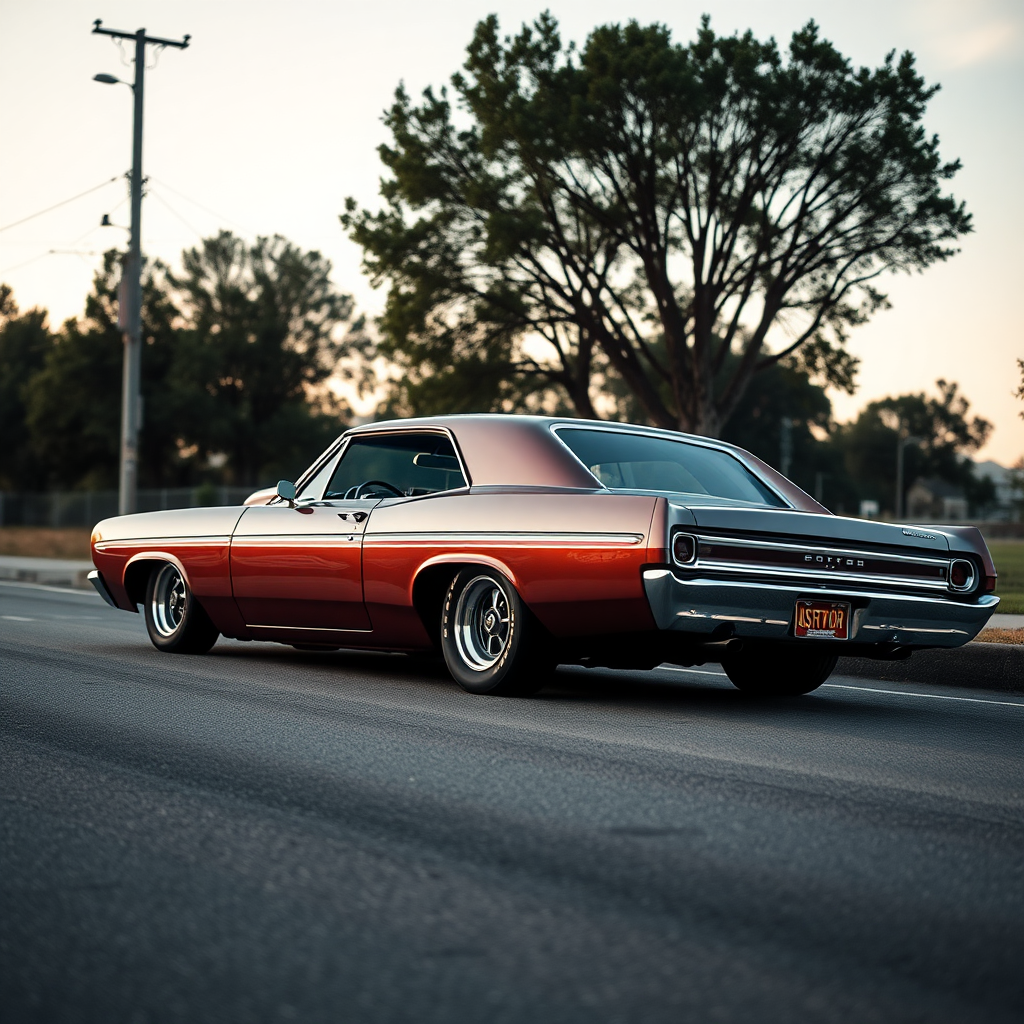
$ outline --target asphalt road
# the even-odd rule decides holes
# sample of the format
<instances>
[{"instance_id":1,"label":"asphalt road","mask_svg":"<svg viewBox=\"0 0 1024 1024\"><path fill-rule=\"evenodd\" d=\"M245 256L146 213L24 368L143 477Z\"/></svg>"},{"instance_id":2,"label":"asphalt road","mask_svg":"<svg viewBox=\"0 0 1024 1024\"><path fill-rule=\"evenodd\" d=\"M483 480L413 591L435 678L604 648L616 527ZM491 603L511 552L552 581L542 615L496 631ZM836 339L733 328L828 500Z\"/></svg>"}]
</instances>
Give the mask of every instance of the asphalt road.
<instances>
[{"instance_id":1,"label":"asphalt road","mask_svg":"<svg viewBox=\"0 0 1024 1024\"><path fill-rule=\"evenodd\" d=\"M732 689L716 669L643 673L561 670L558 687L528 701L466 696L433 666L398 656L300 653L281 646L221 641L207 657L163 655L151 648L139 617L112 611L91 595L0 583L0 1017L5 1023L85 1021L518 1022L1022 1021L1024 1002L1024 699L917 686L912 694L861 680L837 679L808 697L753 702Z\"/></svg>"}]
</instances>

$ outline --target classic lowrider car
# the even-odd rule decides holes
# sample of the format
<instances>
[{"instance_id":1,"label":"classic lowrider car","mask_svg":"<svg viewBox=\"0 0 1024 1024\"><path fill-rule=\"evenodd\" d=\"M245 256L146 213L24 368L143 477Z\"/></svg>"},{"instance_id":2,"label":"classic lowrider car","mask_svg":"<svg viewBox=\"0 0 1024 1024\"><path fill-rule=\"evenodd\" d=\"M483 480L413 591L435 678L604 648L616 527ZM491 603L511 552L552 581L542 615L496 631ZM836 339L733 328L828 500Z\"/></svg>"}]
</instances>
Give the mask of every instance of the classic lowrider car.
<instances>
[{"instance_id":1,"label":"classic lowrider car","mask_svg":"<svg viewBox=\"0 0 1024 1024\"><path fill-rule=\"evenodd\" d=\"M366 424L347 431L298 479L244 505L146 513L103 520L93 531L94 586L110 604L130 612L142 605L149 636L161 651L199 653L209 650L219 635L318 649L356 648L414 652L440 651L455 681L474 694L524 694L540 688L558 662L648 669L665 662L686 666L717 660L737 687L752 693L791 694L811 692L833 672L839 654L899 659L920 648L960 646L976 636L997 606L994 565L979 531L968 527L919 528L837 517L752 454L720 441L627 424L523 416L467 415Z\"/></svg>"}]
</instances>

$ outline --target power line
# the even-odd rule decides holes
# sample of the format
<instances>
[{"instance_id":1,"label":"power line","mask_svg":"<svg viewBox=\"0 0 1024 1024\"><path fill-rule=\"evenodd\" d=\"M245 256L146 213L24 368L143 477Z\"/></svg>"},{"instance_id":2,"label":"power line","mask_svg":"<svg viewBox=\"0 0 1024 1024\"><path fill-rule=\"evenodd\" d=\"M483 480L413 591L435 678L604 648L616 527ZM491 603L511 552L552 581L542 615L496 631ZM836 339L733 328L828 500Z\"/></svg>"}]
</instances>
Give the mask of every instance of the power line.
<instances>
[{"instance_id":1,"label":"power line","mask_svg":"<svg viewBox=\"0 0 1024 1024\"><path fill-rule=\"evenodd\" d=\"M168 203L151 185L149 194L156 199L175 217L193 233L202 240L203 234L197 229Z\"/></svg>"},{"instance_id":2,"label":"power line","mask_svg":"<svg viewBox=\"0 0 1024 1024\"><path fill-rule=\"evenodd\" d=\"M150 180L158 184L180 198L190 203L210 215L215 217L219 220L249 234L255 234L242 225L239 224L231 218L229 218L182 193L164 181L156 178L151 175Z\"/></svg>"},{"instance_id":3,"label":"power line","mask_svg":"<svg viewBox=\"0 0 1024 1024\"><path fill-rule=\"evenodd\" d=\"M6 274L22 268L34 263L50 255L62 255L91 256L100 255L99 251L92 251L68 249L69 250L57 249L50 249L20 264L0 270L0 274Z\"/></svg>"},{"instance_id":4,"label":"power line","mask_svg":"<svg viewBox=\"0 0 1024 1024\"><path fill-rule=\"evenodd\" d=\"M28 221L40 216L92 193L120 179L120 174L99 184L79 194L33 214L18 221L0 227L0 232L7 230L25 223Z\"/></svg>"}]
</instances>

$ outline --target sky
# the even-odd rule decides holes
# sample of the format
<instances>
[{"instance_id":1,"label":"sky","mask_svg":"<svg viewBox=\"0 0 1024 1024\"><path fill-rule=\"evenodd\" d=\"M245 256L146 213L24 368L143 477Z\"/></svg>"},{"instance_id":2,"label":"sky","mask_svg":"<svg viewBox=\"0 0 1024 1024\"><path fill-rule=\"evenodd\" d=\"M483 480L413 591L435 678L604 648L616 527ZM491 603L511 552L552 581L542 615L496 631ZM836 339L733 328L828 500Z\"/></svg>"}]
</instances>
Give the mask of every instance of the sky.
<instances>
[{"instance_id":1,"label":"sky","mask_svg":"<svg viewBox=\"0 0 1024 1024\"><path fill-rule=\"evenodd\" d=\"M225 226L248 238L278 233L331 259L337 284L372 316L384 303L360 271L360 253L337 222L347 196L375 208L381 167L375 150L386 138L380 118L401 80L412 93L443 83L461 64L476 21L494 12L509 33L547 8L558 18L564 39L581 42L596 24L630 20L665 23L678 40L690 39L705 10L719 33L748 29L783 42L810 18L857 65L878 66L889 50L913 50L925 79L943 86L926 113L925 127L940 136L942 156L964 162L950 188L973 214L975 228L956 257L921 274L886 279L892 307L853 332L849 349L862 360L856 395L832 394L837 419L849 419L868 401L891 394L933 390L937 377L957 381L977 412L997 426L981 456L1009 465L1024 455L1024 422L1018 416L1016 359L1024 357L1024 188L1024 0L861 0L857 4L800 0L508 2L378 0L373 4L320 0L91 0L0 0L0 104L4 141L0 151L0 280L11 285L20 308L46 307L54 324L80 313L102 250L124 243L123 231L98 226L104 213L123 226L129 220L125 174L131 162L131 92L90 80L99 71L130 79L132 73L112 39L91 34L92 23L176 39L191 34L189 49L152 52L146 78L144 172L150 179L143 215L143 252L174 264L182 250ZM6 226L96 186L96 191L15 227Z\"/></svg>"}]
</instances>

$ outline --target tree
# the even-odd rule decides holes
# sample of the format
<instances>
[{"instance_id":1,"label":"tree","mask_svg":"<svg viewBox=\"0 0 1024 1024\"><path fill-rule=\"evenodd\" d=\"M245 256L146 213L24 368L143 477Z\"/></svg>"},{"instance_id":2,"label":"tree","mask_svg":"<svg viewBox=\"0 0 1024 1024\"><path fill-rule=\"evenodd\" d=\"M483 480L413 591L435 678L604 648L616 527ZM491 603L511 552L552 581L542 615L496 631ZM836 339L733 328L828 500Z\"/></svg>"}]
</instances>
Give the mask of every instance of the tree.
<instances>
[{"instance_id":1,"label":"tree","mask_svg":"<svg viewBox=\"0 0 1024 1024\"><path fill-rule=\"evenodd\" d=\"M547 13L513 38L502 39L494 15L477 24L464 67L438 95L429 88L417 106L401 86L384 120L392 139L378 151L388 172L380 186L385 208L374 214L349 201L341 220L364 251L364 266L376 284L388 283L382 346L402 367L402 392L413 402L432 380L457 380L475 365L496 365L526 397L554 387L580 415L595 416L594 380L616 376L629 388L649 422L716 435L736 410L754 375L795 354L834 384L850 387L854 367L843 347L848 331L887 302L877 283L885 272L920 270L955 253L954 241L971 228L964 206L941 190L960 164L940 160L937 137L925 135L920 119L937 86L925 85L909 52L874 69L856 69L809 23L792 36L787 55L752 35L716 36L706 16L692 44L675 44L663 25L607 25L595 29L580 52L562 46L555 20ZM501 389L481 387L475 401L500 405Z\"/></svg>"},{"instance_id":2,"label":"tree","mask_svg":"<svg viewBox=\"0 0 1024 1024\"><path fill-rule=\"evenodd\" d=\"M753 378L743 401L721 432L723 439L747 449L782 471L783 434L788 432L790 453L789 477L813 495L817 489L819 472L833 477L834 472L822 443L833 427L831 403L824 387L814 383L806 369L789 360L774 364Z\"/></svg>"},{"instance_id":3,"label":"tree","mask_svg":"<svg viewBox=\"0 0 1024 1024\"><path fill-rule=\"evenodd\" d=\"M86 302L84 316L67 320L53 338L42 367L27 380L25 422L30 436L31 452L37 468L35 488L116 488L119 456L123 337L117 326L117 290L122 254L110 249L105 255ZM167 295L166 269L158 262L148 263L143 278L142 335L143 343L142 368L143 428L140 435L140 483L144 486L171 486L187 482L175 448L176 420L172 397L167 388L167 374L176 352L176 312Z\"/></svg>"},{"instance_id":4,"label":"tree","mask_svg":"<svg viewBox=\"0 0 1024 1024\"><path fill-rule=\"evenodd\" d=\"M250 246L226 232L183 254L183 273L172 276L160 262L148 263L143 283L142 429L140 435L140 482L143 487L189 486L208 481L253 484L295 474L340 431L345 408L323 385L345 357L358 355L363 339L348 296L340 294L329 279L330 264L317 253L307 253L281 238L260 239ZM22 419L29 438L36 487L97 488L117 486L123 344L117 324L117 288L120 254L111 250L97 274L82 318L69 320L49 339L40 365L19 376L26 403Z\"/></svg>"},{"instance_id":5,"label":"tree","mask_svg":"<svg viewBox=\"0 0 1024 1024\"><path fill-rule=\"evenodd\" d=\"M348 407L327 390L324 383L343 366L342 360L358 354L363 347L362 322L354 318L352 298L339 292L330 280L331 263L317 252L305 252L282 237L260 238L251 245L224 231L182 254L183 272L171 276L175 302L182 315L183 330L169 383L177 397L178 449L199 464L223 460L225 479L247 484L296 473L337 433Z\"/></svg>"},{"instance_id":6,"label":"tree","mask_svg":"<svg viewBox=\"0 0 1024 1024\"><path fill-rule=\"evenodd\" d=\"M26 423L26 385L31 376L42 368L53 341L47 322L46 310L32 309L21 315L9 286L0 284L0 437L4 438L0 451L0 490L31 489L38 487L35 461L29 448L29 435Z\"/></svg>"},{"instance_id":7,"label":"tree","mask_svg":"<svg viewBox=\"0 0 1024 1024\"><path fill-rule=\"evenodd\" d=\"M983 418L969 415L970 403L959 391L957 384L939 379L936 383L938 398L932 398L922 393L902 395L870 403L853 423L840 432L836 443L844 457L845 467L862 497L880 501L883 507L895 504L897 442L900 437L921 439L905 447L904 494L916 479L936 477L963 487L970 504L976 508L992 500L991 485L975 479L967 456L982 448L991 433L992 424Z\"/></svg>"}]
</instances>

